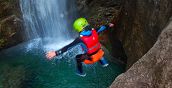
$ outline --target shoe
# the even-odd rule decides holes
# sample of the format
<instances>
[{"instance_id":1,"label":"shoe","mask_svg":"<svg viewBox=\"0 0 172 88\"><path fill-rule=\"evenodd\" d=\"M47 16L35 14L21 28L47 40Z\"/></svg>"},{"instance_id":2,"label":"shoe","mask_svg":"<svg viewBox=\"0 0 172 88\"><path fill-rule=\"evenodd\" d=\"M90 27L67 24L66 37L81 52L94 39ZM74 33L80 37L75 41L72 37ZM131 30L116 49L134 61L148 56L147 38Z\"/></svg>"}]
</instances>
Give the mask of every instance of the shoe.
<instances>
[{"instance_id":1,"label":"shoe","mask_svg":"<svg viewBox=\"0 0 172 88\"><path fill-rule=\"evenodd\" d=\"M86 76L86 73L82 73L79 72L75 73L79 76L84 77Z\"/></svg>"},{"instance_id":2,"label":"shoe","mask_svg":"<svg viewBox=\"0 0 172 88\"><path fill-rule=\"evenodd\" d=\"M110 64L107 63L103 65L102 66L102 67L106 67Z\"/></svg>"},{"instance_id":3,"label":"shoe","mask_svg":"<svg viewBox=\"0 0 172 88\"><path fill-rule=\"evenodd\" d=\"M109 65L105 58L103 56L100 60L100 62L102 66L103 67L107 67Z\"/></svg>"}]
</instances>

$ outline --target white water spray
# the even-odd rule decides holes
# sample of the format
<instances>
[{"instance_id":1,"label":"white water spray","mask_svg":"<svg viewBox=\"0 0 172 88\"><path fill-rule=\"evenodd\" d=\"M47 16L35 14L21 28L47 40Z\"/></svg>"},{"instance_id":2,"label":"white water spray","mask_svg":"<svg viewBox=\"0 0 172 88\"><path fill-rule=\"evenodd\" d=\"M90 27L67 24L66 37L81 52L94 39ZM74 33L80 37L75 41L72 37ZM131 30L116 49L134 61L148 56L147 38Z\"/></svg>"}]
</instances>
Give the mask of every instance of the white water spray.
<instances>
[{"instance_id":1,"label":"white water spray","mask_svg":"<svg viewBox=\"0 0 172 88\"><path fill-rule=\"evenodd\" d=\"M47 47L46 48L50 46L50 48L55 49L59 48L59 46L63 46L69 43L73 40L75 36L73 35L71 23L76 17L76 11L74 2L75 0L70 1L70 5L67 1L68 0L20 0L20 4L21 10L23 14L23 18L25 23L26 37L27 40L37 39L41 39L43 46ZM69 42L66 42L67 41Z\"/></svg>"}]
</instances>

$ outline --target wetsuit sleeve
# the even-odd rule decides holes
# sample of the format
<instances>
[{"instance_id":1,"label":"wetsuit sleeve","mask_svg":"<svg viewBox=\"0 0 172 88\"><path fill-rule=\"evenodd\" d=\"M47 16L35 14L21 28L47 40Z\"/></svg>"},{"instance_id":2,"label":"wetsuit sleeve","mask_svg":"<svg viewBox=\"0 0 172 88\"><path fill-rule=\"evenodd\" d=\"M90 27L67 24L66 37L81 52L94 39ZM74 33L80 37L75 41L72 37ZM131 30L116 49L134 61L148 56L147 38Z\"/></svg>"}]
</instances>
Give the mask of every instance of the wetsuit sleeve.
<instances>
[{"instance_id":1,"label":"wetsuit sleeve","mask_svg":"<svg viewBox=\"0 0 172 88\"><path fill-rule=\"evenodd\" d=\"M79 38L76 38L73 42L68 45L57 51L56 50L56 55L57 55L61 54L65 52L70 48L82 42Z\"/></svg>"},{"instance_id":2,"label":"wetsuit sleeve","mask_svg":"<svg viewBox=\"0 0 172 88\"><path fill-rule=\"evenodd\" d=\"M102 25L104 26L100 26L100 27L96 29L97 33L101 33L101 32L110 28L108 25Z\"/></svg>"}]
</instances>

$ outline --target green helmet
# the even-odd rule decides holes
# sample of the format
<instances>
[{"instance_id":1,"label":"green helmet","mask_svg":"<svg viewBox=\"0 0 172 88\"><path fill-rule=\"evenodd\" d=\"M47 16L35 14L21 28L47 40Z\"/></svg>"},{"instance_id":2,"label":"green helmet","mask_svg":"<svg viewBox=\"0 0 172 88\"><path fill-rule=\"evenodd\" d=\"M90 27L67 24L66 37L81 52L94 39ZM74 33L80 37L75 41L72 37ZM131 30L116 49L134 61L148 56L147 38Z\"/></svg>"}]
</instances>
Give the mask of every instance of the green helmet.
<instances>
[{"instance_id":1,"label":"green helmet","mask_svg":"<svg viewBox=\"0 0 172 88\"><path fill-rule=\"evenodd\" d=\"M78 32L80 32L84 29L83 28L87 26L88 24L87 20L84 18L80 18L76 19L73 25L74 29Z\"/></svg>"}]
</instances>

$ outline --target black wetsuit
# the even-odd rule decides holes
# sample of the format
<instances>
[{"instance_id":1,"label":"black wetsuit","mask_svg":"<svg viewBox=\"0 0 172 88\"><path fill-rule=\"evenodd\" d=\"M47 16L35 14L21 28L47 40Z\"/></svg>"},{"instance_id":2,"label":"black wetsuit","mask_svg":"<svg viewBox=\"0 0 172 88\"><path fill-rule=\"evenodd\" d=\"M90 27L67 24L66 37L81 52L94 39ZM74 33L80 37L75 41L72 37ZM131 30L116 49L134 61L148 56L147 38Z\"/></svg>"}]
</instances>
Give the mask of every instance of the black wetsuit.
<instances>
[{"instance_id":1,"label":"black wetsuit","mask_svg":"<svg viewBox=\"0 0 172 88\"><path fill-rule=\"evenodd\" d=\"M56 55L57 55L61 54L65 52L72 47L73 47L78 44L81 43L83 43L84 44L82 40L78 37L79 38L76 38L73 42L68 45L57 51L56 50ZM96 29L97 33L100 33L106 29L109 29L109 26L101 26L101 27ZM90 28L87 30L92 30ZM84 48L85 48L85 47L84 46Z\"/></svg>"},{"instance_id":2,"label":"black wetsuit","mask_svg":"<svg viewBox=\"0 0 172 88\"><path fill-rule=\"evenodd\" d=\"M74 47L76 45L81 44L81 45L86 53L87 51L86 47L82 40L78 37L79 38L76 38L73 42L68 45L57 51L56 50L56 55L57 55L61 54L65 52L72 47ZM77 66L78 71L81 73L83 73L82 64L82 62L86 59L90 59L91 60L90 56L92 56L87 54L87 53L84 54L80 54L76 56ZM101 27L96 29L97 33L101 33L103 31L110 28L108 27L110 26L101 26ZM89 27L84 28L89 31L93 28L89 26ZM81 35L83 34L81 33L80 33Z\"/></svg>"}]
</instances>

